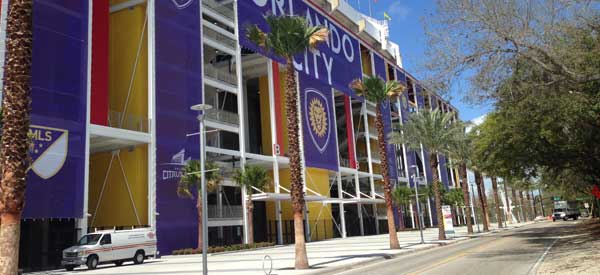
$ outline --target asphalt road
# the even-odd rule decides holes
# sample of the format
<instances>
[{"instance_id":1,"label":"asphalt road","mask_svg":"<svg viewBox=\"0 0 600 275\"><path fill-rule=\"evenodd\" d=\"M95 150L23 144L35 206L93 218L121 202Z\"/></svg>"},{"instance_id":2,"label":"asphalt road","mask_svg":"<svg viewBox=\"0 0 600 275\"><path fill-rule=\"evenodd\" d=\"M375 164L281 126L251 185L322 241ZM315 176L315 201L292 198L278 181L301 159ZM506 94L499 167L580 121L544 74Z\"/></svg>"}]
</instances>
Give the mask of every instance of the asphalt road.
<instances>
[{"instance_id":1,"label":"asphalt road","mask_svg":"<svg viewBox=\"0 0 600 275\"><path fill-rule=\"evenodd\" d=\"M547 253L559 237L568 233L570 227L574 226L576 222L572 221L558 221L556 222L543 222L497 234L493 234L447 246L415 253L340 273L344 275L365 275L369 274L386 275L471 275L480 275L533 274Z\"/></svg>"}]
</instances>

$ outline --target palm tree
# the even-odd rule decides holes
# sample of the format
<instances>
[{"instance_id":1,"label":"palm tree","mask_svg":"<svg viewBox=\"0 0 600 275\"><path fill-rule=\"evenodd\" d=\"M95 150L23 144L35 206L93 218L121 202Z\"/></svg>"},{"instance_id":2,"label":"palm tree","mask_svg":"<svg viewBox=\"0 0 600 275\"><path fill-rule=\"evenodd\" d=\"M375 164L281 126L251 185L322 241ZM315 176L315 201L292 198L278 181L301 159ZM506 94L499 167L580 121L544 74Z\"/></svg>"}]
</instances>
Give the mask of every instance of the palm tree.
<instances>
[{"instance_id":1,"label":"palm tree","mask_svg":"<svg viewBox=\"0 0 600 275\"><path fill-rule=\"evenodd\" d=\"M390 249L399 249L400 247L395 228L393 211L392 188L389 176L389 168L387 152L387 142L384 130L383 117L382 108L384 104L388 104L388 99L396 97L406 90L406 87L396 81L389 81L385 82L380 78L376 76L367 76L360 80L354 80L350 85L353 90L360 96L364 96L365 99L376 104L376 118L375 122L378 135L378 141L379 151L381 158L381 170L383 178L384 194L387 210L388 231L390 242Z\"/></svg>"},{"instance_id":2,"label":"palm tree","mask_svg":"<svg viewBox=\"0 0 600 275\"><path fill-rule=\"evenodd\" d=\"M411 202L411 198L414 194L412 188L404 186L398 186L400 187L396 187L392 193L392 196L394 201L398 206L398 212L400 219L400 230L404 229L404 222L403 218L402 207L407 207Z\"/></svg>"},{"instance_id":3,"label":"palm tree","mask_svg":"<svg viewBox=\"0 0 600 275\"><path fill-rule=\"evenodd\" d=\"M32 39L32 16L33 0L13 0L9 2L6 32L6 52L4 70L4 83L2 108L4 112L2 131L2 146L0 150L0 164L2 175L0 183L0 274L17 274L19 253L20 223L25 201L26 173L29 163L28 151L29 147L28 133L30 124L31 79Z\"/></svg>"},{"instance_id":4,"label":"palm tree","mask_svg":"<svg viewBox=\"0 0 600 275\"><path fill-rule=\"evenodd\" d=\"M196 205L198 213L198 249L202 248L203 241L202 234L203 230L202 219L203 211L202 206L201 185L202 169L200 161L196 160L189 160L183 168L183 174L178 183L177 189L177 193L179 197L194 199L194 193L197 193L196 201ZM214 191L223 178L218 171L219 167L216 163L210 161L205 163L204 171L207 171L204 173L206 182L207 192Z\"/></svg>"},{"instance_id":5,"label":"palm tree","mask_svg":"<svg viewBox=\"0 0 600 275\"><path fill-rule=\"evenodd\" d=\"M503 226L503 217L502 212L500 208L500 200L498 192L497 176L492 176L491 178L493 195L495 204L498 227L498 228L502 228Z\"/></svg>"},{"instance_id":6,"label":"palm tree","mask_svg":"<svg viewBox=\"0 0 600 275\"><path fill-rule=\"evenodd\" d=\"M476 185L478 189L478 193L482 212L483 226L483 230L484 232L488 232L490 223L489 222L489 218L487 200L484 181L483 176L478 170L474 170Z\"/></svg>"},{"instance_id":7,"label":"palm tree","mask_svg":"<svg viewBox=\"0 0 600 275\"><path fill-rule=\"evenodd\" d=\"M271 32L266 33L255 24L248 29L248 38L262 48L284 58L286 62L286 98L285 102L287 117L289 148L290 191L294 221L295 243L295 269L308 269L309 265L306 250L303 220L303 211L305 204L303 189L303 180L299 134L299 123L298 96L295 71L293 64L293 57L297 54L310 50L315 49L318 44L326 41L329 31L322 26L310 26L304 17L294 16L268 16L265 20Z\"/></svg>"},{"instance_id":8,"label":"palm tree","mask_svg":"<svg viewBox=\"0 0 600 275\"><path fill-rule=\"evenodd\" d=\"M269 178L266 169L260 166L246 166L245 169L237 169L234 171L233 180L241 187L246 189L247 199L246 209L247 213L248 221L248 243L254 243L253 218L253 202L251 198L254 189L262 190L264 188L269 184Z\"/></svg>"},{"instance_id":9,"label":"palm tree","mask_svg":"<svg viewBox=\"0 0 600 275\"><path fill-rule=\"evenodd\" d=\"M431 111L424 109L419 112L412 115L407 122L400 127L402 135L394 134L393 142L397 144L405 144L409 147L415 150L420 150L422 146L429 151L429 164L431 171L438 171L438 154L450 154L451 145L455 140L459 133L464 132L464 125L458 121L454 121L454 113L441 113L438 109ZM438 232L438 236L439 240L446 240L442 211L440 185L438 173L432 172L432 188L435 199L435 206L437 214Z\"/></svg>"},{"instance_id":10,"label":"palm tree","mask_svg":"<svg viewBox=\"0 0 600 275\"><path fill-rule=\"evenodd\" d=\"M469 234L473 234L473 229L472 218L470 208L471 208L469 190L469 186L467 178L467 167L471 162L471 156L472 152L471 147L471 140L468 135L461 131L455 138L451 145L450 151L449 155L452 161L453 165L458 166L458 170L460 179L459 180L463 194L464 205L466 210L467 230Z\"/></svg>"}]
</instances>

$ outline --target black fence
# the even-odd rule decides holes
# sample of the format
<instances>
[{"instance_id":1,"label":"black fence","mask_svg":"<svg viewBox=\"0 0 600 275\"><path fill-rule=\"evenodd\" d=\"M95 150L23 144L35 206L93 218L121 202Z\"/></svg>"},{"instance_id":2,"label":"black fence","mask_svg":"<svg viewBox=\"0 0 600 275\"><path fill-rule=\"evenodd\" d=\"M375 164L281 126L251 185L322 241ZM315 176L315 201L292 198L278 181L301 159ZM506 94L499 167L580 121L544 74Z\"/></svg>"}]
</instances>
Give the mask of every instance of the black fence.
<instances>
[{"instance_id":1,"label":"black fence","mask_svg":"<svg viewBox=\"0 0 600 275\"><path fill-rule=\"evenodd\" d=\"M335 233L336 229L334 228L335 226L331 220L310 220L310 233L305 231L305 239L312 241L318 241L338 236L340 235ZM282 220L282 238L284 244L289 244L294 243L294 220ZM266 233L266 237L268 242L272 242L277 243L277 222L269 219ZM304 219L303 223L303 227L306 228L306 222Z\"/></svg>"}]
</instances>

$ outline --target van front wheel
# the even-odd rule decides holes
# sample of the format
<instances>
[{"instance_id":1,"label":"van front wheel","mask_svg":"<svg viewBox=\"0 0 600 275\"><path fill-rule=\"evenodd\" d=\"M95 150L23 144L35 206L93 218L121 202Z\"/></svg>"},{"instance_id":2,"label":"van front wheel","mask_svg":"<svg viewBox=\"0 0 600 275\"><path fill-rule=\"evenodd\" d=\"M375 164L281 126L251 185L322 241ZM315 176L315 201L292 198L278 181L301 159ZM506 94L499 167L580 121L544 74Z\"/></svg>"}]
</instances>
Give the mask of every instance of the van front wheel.
<instances>
[{"instance_id":1,"label":"van front wheel","mask_svg":"<svg viewBox=\"0 0 600 275\"><path fill-rule=\"evenodd\" d=\"M92 270L97 268L98 262L98 257L94 255L92 255L88 257L86 265L87 265L88 269Z\"/></svg>"},{"instance_id":2,"label":"van front wheel","mask_svg":"<svg viewBox=\"0 0 600 275\"><path fill-rule=\"evenodd\" d=\"M137 251L134 257L134 263L137 264L142 264L144 262L145 256L143 251Z\"/></svg>"}]
</instances>

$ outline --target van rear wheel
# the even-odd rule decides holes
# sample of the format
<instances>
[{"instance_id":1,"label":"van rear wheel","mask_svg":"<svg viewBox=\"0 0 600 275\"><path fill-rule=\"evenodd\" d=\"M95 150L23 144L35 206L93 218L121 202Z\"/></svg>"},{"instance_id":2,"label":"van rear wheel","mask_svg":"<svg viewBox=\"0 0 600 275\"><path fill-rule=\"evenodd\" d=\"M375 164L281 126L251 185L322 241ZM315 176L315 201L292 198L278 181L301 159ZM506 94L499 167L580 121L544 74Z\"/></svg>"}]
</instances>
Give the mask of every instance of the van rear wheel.
<instances>
[{"instance_id":1,"label":"van rear wheel","mask_svg":"<svg viewBox=\"0 0 600 275\"><path fill-rule=\"evenodd\" d=\"M98 262L98 257L94 255L92 255L88 257L86 265L87 265L88 269L92 270L97 268Z\"/></svg>"},{"instance_id":2,"label":"van rear wheel","mask_svg":"<svg viewBox=\"0 0 600 275\"><path fill-rule=\"evenodd\" d=\"M144 252L142 251L137 251L134 257L134 263L137 264L142 264L144 262L145 258Z\"/></svg>"}]
</instances>

